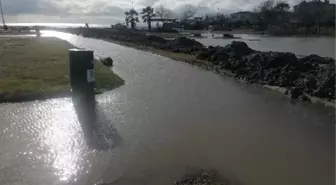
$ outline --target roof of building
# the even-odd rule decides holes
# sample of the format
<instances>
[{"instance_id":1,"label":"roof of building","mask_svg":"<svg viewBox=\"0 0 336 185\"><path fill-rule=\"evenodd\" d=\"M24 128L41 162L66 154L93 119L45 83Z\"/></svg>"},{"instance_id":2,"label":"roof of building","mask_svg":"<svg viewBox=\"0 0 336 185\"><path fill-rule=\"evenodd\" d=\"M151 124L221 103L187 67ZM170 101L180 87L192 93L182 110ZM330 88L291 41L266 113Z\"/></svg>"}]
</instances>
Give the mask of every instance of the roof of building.
<instances>
[{"instance_id":1,"label":"roof of building","mask_svg":"<svg viewBox=\"0 0 336 185\"><path fill-rule=\"evenodd\" d=\"M166 18L167 19L157 18L152 18L151 20L155 22L156 21L160 22L163 21L174 22L178 20L176 18L172 19Z\"/></svg>"}]
</instances>

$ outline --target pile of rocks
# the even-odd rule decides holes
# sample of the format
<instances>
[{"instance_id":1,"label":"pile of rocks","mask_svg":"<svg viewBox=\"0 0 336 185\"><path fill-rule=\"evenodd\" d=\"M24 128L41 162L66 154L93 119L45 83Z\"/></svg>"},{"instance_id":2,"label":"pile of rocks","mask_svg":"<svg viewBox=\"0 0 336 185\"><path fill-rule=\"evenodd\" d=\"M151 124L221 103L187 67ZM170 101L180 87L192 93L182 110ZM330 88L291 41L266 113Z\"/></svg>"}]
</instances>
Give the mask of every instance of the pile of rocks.
<instances>
[{"instance_id":1,"label":"pile of rocks","mask_svg":"<svg viewBox=\"0 0 336 185\"><path fill-rule=\"evenodd\" d=\"M197 54L197 58L210 61L215 65L219 66L219 68L232 71L236 77L250 83L266 84L268 85L284 87L290 90L288 93L292 98L299 98L306 99L302 94L307 94L323 98L335 99L335 60L330 58L325 58L313 55L298 59L294 54L283 52L265 52L255 51L250 48L243 42L232 41L232 43L224 47L212 47L204 48Z\"/></svg>"},{"instance_id":2,"label":"pile of rocks","mask_svg":"<svg viewBox=\"0 0 336 185\"><path fill-rule=\"evenodd\" d=\"M213 170L201 170L192 173L186 174L179 180L175 182L175 185L229 185L234 184L229 181L230 180L225 179L219 175L217 171Z\"/></svg>"},{"instance_id":3,"label":"pile of rocks","mask_svg":"<svg viewBox=\"0 0 336 185\"><path fill-rule=\"evenodd\" d=\"M170 41L169 41L162 47L159 49L169 50L175 52L179 52L189 54L195 54L204 48L203 44L193 39L192 39L185 37L179 37L175 39Z\"/></svg>"}]
</instances>

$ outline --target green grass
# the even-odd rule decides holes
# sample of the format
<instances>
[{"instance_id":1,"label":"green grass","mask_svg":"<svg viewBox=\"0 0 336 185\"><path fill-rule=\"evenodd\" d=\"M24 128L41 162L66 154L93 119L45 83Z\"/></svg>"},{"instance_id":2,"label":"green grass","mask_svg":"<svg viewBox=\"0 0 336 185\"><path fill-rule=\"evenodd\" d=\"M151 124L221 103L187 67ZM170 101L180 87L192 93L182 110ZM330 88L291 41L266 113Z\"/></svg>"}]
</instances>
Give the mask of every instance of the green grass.
<instances>
[{"instance_id":1,"label":"green grass","mask_svg":"<svg viewBox=\"0 0 336 185\"><path fill-rule=\"evenodd\" d=\"M110 90L120 86L124 84L124 80L117 75L112 72L109 67L104 66L97 60L95 60L95 76L96 80L95 83L95 87L97 91L102 92Z\"/></svg>"},{"instance_id":2,"label":"green grass","mask_svg":"<svg viewBox=\"0 0 336 185\"><path fill-rule=\"evenodd\" d=\"M69 73L69 68L68 49L73 48L73 46L67 42L56 38L0 38L0 102L9 102L42 99L59 96L70 96ZM103 91L110 90L123 84L124 82L121 78L116 75L109 69L98 62L95 63L96 85L97 91Z\"/></svg>"},{"instance_id":3,"label":"green grass","mask_svg":"<svg viewBox=\"0 0 336 185\"><path fill-rule=\"evenodd\" d=\"M211 62L204 60L197 59L195 55L188 54L182 53L178 53L166 50L158 49L149 46L141 45L129 42L119 41L108 39L103 39L106 41L121 45L137 49L153 53L159 55L175 60L180 61L191 64L201 66L211 66L213 65Z\"/></svg>"}]
</instances>

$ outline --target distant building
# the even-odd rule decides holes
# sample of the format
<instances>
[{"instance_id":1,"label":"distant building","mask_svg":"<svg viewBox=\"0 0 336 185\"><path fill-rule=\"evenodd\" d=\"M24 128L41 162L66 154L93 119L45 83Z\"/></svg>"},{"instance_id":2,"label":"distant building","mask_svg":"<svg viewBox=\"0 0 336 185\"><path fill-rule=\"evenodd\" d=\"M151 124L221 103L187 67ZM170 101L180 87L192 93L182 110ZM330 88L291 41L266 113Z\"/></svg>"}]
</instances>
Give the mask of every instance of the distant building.
<instances>
[{"instance_id":1,"label":"distant building","mask_svg":"<svg viewBox=\"0 0 336 185\"><path fill-rule=\"evenodd\" d=\"M303 1L299 4L295 6L294 7L294 12L298 12L299 10L303 9L308 12L313 14L318 12L325 11L335 11L335 4L332 4L328 1L330 0L319 1L321 0L312 0L314 1L306 2L308 1Z\"/></svg>"},{"instance_id":2,"label":"distant building","mask_svg":"<svg viewBox=\"0 0 336 185\"><path fill-rule=\"evenodd\" d=\"M162 21L162 25L161 29L166 30L175 30L179 31L183 28L182 27L179 21L175 18L164 18L166 19L158 18L152 18L152 22L157 22L157 26L158 28L160 24Z\"/></svg>"},{"instance_id":3,"label":"distant building","mask_svg":"<svg viewBox=\"0 0 336 185\"><path fill-rule=\"evenodd\" d=\"M114 25L111 25L111 28L118 29L125 29L128 27L126 25L119 23L118 23Z\"/></svg>"},{"instance_id":4,"label":"distant building","mask_svg":"<svg viewBox=\"0 0 336 185\"><path fill-rule=\"evenodd\" d=\"M194 21L203 21L203 17L194 17Z\"/></svg>"},{"instance_id":5,"label":"distant building","mask_svg":"<svg viewBox=\"0 0 336 185\"><path fill-rule=\"evenodd\" d=\"M193 18L189 18L187 19L182 21L182 23L187 24L195 24L201 22L203 22L204 18L203 20L203 17L191 17Z\"/></svg>"},{"instance_id":6,"label":"distant building","mask_svg":"<svg viewBox=\"0 0 336 185\"><path fill-rule=\"evenodd\" d=\"M252 24L254 24L258 23L258 18L256 14L256 13L251 12L247 11L244 11L240 12L234 13L229 16L229 22L235 23L238 22L247 22L247 21Z\"/></svg>"},{"instance_id":7,"label":"distant building","mask_svg":"<svg viewBox=\"0 0 336 185\"><path fill-rule=\"evenodd\" d=\"M335 4L331 4L328 0L322 1L318 0L314 0L309 2L304 1L294 7L294 11L295 19L299 22L309 22L309 20L316 23L329 24L334 24L335 20Z\"/></svg>"},{"instance_id":8,"label":"distant building","mask_svg":"<svg viewBox=\"0 0 336 185\"><path fill-rule=\"evenodd\" d=\"M175 18L161 18L155 17L150 20L153 22L175 22L178 20Z\"/></svg>"}]
</instances>

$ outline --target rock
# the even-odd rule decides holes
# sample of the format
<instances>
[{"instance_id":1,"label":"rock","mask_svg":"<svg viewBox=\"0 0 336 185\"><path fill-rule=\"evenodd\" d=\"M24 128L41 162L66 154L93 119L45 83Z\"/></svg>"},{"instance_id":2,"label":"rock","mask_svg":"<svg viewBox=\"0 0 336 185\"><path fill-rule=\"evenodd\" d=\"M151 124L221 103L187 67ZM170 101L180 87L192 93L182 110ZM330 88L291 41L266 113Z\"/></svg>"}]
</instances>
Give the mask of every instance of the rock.
<instances>
[{"instance_id":1,"label":"rock","mask_svg":"<svg viewBox=\"0 0 336 185\"><path fill-rule=\"evenodd\" d=\"M186 37L179 37L167 43L169 48L171 49L174 48L184 48L188 47L189 48L193 47L197 48L201 48L205 47L199 42L193 39L190 39Z\"/></svg>"},{"instance_id":2,"label":"rock","mask_svg":"<svg viewBox=\"0 0 336 185\"><path fill-rule=\"evenodd\" d=\"M294 81L298 79L300 75L295 69L295 64L297 61L295 55L291 55L287 53L267 52L254 52L254 53L244 56L240 61L239 65L234 68L237 68L245 67L246 74L240 74L246 76L247 80L254 83L261 83L261 84L265 83L269 85L275 85L285 87L292 86ZM287 64L291 62L294 64Z\"/></svg>"},{"instance_id":3,"label":"rock","mask_svg":"<svg viewBox=\"0 0 336 185\"><path fill-rule=\"evenodd\" d=\"M285 53L279 52L269 52L265 55L262 56L267 57L263 60L267 63L265 67L268 68L273 68L289 66L293 66L297 67L298 65L298 60L296 56L294 54L286 52Z\"/></svg>"},{"instance_id":4,"label":"rock","mask_svg":"<svg viewBox=\"0 0 336 185\"><path fill-rule=\"evenodd\" d=\"M201 33L196 33L192 35L195 37L202 37Z\"/></svg>"},{"instance_id":5,"label":"rock","mask_svg":"<svg viewBox=\"0 0 336 185\"><path fill-rule=\"evenodd\" d=\"M110 67L113 66L113 61L111 57L107 57L107 58L100 59L100 61L101 61L103 65Z\"/></svg>"},{"instance_id":6,"label":"rock","mask_svg":"<svg viewBox=\"0 0 336 185\"><path fill-rule=\"evenodd\" d=\"M207 50L203 51L205 50L201 51L196 55L197 60L198 59L203 60L209 60L207 59L211 56Z\"/></svg>"},{"instance_id":7,"label":"rock","mask_svg":"<svg viewBox=\"0 0 336 185\"><path fill-rule=\"evenodd\" d=\"M295 87L291 89L290 94L289 94L292 99L296 99L300 97L302 95L303 95L302 89L297 87Z\"/></svg>"},{"instance_id":8,"label":"rock","mask_svg":"<svg viewBox=\"0 0 336 185\"><path fill-rule=\"evenodd\" d=\"M220 176L217 171L213 170L204 171L206 170L199 170L201 171L191 172L190 172L181 177L181 179L175 182L175 185L229 185L230 183L230 181Z\"/></svg>"},{"instance_id":9,"label":"rock","mask_svg":"<svg viewBox=\"0 0 336 185\"><path fill-rule=\"evenodd\" d=\"M312 76L307 76L304 80L304 84L309 91L311 91L316 88L317 84L317 80Z\"/></svg>"},{"instance_id":10,"label":"rock","mask_svg":"<svg viewBox=\"0 0 336 185\"><path fill-rule=\"evenodd\" d=\"M300 62L304 63L315 64L329 64L334 62L334 60L330 58L326 58L318 56L318 55L313 54L308 56L307 56L300 59Z\"/></svg>"},{"instance_id":11,"label":"rock","mask_svg":"<svg viewBox=\"0 0 336 185\"><path fill-rule=\"evenodd\" d=\"M300 100L308 102L311 102L311 100L308 96L304 95L301 95L299 98Z\"/></svg>"},{"instance_id":12,"label":"rock","mask_svg":"<svg viewBox=\"0 0 336 185\"><path fill-rule=\"evenodd\" d=\"M216 52L212 58L214 58L211 60L218 60L227 59L227 57L231 57L234 58L239 59L246 55L248 55L254 52L255 51L250 48L249 48L245 42L235 41L232 42L232 43L224 47L223 47Z\"/></svg>"},{"instance_id":13,"label":"rock","mask_svg":"<svg viewBox=\"0 0 336 185\"><path fill-rule=\"evenodd\" d=\"M243 56L250 54L254 52L254 50L248 47L248 46L245 42L237 41L233 41L231 44L226 46L225 48L229 50L233 57L237 58L241 58Z\"/></svg>"},{"instance_id":14,"label":"rock","mask_svg":"<svg viewBox=\"0 0 336 185\"><path fill-rule=\"evenodd\" d=\"M215 47L209 46L209 47L204 49L199 52L196 56L197 59L206 60L210 60L210 58L213 54L217 52L218 48L219 47Z\"/></svg>"},{"instance_id":15,"label":"rock","mask_svg":"<svg viewBox=\"0 0 336 185\"><path fill-rule=\"evenodd\" d=\"M290 53L274 52L255 52L251 54L243 57L243 60L251 66L260 67L265 69L278 68L282 68L285 70L295 70L299 64L297 59L295 55Z\"/></svg>"},{"instance_id":16,"label":"rock","mask_svg":"<svg viewBox=\"0 0 336 185\"><path fill-rule=\"evenodd\" d=\"M230 38L235 38L234 35L230 34L225 34L224 32L223 37L223 38L227 38L232 39Z\"/></svg>"},{"instance_id":17,"label":"rock","mask_svg":"<svg viewBox=\"0 0 336 185\"><path fill-rule=\"evenodd\" d=\"M290 90L288 88L285 92L285 95L289 95L290 94Z\"/></svg>"},{"instance_id":18,"label":"rock","mask_svg":"<svg viewBox=\"0 0 336 185\"><path fill-rule=\"evenodd\" d=\"M335 99L335 71L331 71L329 75L323 78L319 83L318 88L313 92L313 96L314 95L318 97L324 98Z\"/></svg>"}]
</instances>

